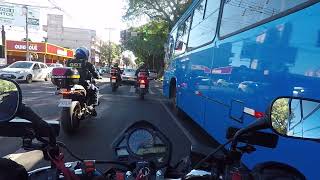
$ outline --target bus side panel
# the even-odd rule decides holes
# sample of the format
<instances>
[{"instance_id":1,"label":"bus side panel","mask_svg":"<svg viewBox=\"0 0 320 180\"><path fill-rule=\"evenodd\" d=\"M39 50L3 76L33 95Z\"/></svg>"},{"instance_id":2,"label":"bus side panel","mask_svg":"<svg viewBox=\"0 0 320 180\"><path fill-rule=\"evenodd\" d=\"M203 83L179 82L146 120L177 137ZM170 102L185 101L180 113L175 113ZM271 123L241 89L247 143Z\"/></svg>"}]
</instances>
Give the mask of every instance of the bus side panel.
<instances>
[{"instance_id":1,"label":"bus side panel","mask_svg":"<svg viewBox=\"0 0 320 180\"><path fill-rule=\"evenodd\" d=\"M315 99L320 99L319 87L320 83L320 2L307 8L244 32L217 42L217 46L214 49L214 53L211 77L211 86L205 111L205 129L216 139L221 143L225 142L225 130L230 126L234 126L243 127L254 120L254 118L244 114L243 123L230 119L229 114L231 101L236 100L243 102L244 106L256 111L265 112L274 98L281 96L300 96ZM317 171L318 167L313 164L320 162L320 157L318 154L320 147L319 143L303 140L292 139L280 137L278 145L275 149L258 148L257 151L249 155L244 156L245 163L251 168L259 162L270 161L277 161L285 163L297 168L307 176L307 179L317 179Z\"/></svg>"},{"instance_id":2,"label":"bus side panel","mask_svg":"<svg viewBox=\"0 0 320 180\"><path fill-rule=\"evenodd\" d=\"M212 57L212 48L204 47L186 54L182 60L181 64L189 64L183 68L187 69L185 76L184 82L181 86L182 92L183 92L182 96L185 101L186 102L182 105L182 109L193 119L199 124L203 127L204 119L205 103L206 99L204 98L209 88L210 69L211 65Z\"/></svg>"}]
</instances>

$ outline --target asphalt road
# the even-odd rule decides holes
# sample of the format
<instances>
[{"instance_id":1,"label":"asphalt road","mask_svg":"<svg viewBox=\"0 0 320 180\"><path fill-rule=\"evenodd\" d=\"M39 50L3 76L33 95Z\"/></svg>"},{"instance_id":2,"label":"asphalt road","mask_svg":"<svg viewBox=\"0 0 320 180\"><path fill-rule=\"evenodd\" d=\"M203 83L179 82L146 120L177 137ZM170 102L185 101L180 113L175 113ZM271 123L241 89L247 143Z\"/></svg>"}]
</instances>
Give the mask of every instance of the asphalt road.
<instances>
[{"instance_id":1,"label":"asphalt road","mask_svg":"<svg viewBox=\"0 0 320 180\"><path fill-rule=\"evenodd\" d=\"M106 78L102 82L98 83L100 90L100 100L101 104L97 108L98 116L94 118L81 122L81 126L77 134L70 136L66 135L61 130L59 140L63 142L76 154L87 159L114 159L114 155L111 146L121 132L133 123L140 120L147 120L156 126L169 138L173 145L172 152L172 164L174 164L182 158L189 155L191 145L199 138L206 139L200 136L207 134L201 132L201 135L197 134L190 135L190 132L200 132L194 124L190 124L188 120L177 118L171 109L167 99L162 96L161 83L156 81L152 82L150 88L150 94L147 95L145 100L140 100L134 92L134 87L131 85L123 85L115 92L111 92L111 88ZM57 105L60 97L54 94L55 87L49 82L37 82L30 84L21 84L24 102L31 107L42 117L46 120L59 120L60 113L60 109ZM0 157L16 151L21 147L21 138L8 138L0 137ZM73 161L74 159L65 153L66 161ZM41 162L34 167L42 166L47 163Z\"/></svg>"}]
</instances>

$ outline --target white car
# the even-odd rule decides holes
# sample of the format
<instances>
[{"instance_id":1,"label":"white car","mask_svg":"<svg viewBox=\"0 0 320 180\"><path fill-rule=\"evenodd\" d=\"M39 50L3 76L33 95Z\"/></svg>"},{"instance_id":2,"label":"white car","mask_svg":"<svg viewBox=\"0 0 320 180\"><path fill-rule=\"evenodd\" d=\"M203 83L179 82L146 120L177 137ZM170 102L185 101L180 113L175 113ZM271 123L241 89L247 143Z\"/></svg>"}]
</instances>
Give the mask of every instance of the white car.
<instances>
[{"instance_id":1,"label":"white car","mask_svg":"<svg viewBox=\"0 0 320 180\"><path fill-rule=\"evenodd\" d=\"M135 74L136 70L134 69L124 69L123 73L121 75L122 81L125 82L134 82L136 81L136 77Z\"/></svg>"},{"instance_id":2,"label":"white car","mask_svg":"<svg viewBox=\"0 0 320 180\"><path fill-rule=\"evenodd\" d=\"M25 82L30 83L34 80L43 80L47 81L49 76L49 70L46 64L40 62L28 61L18 61L0 70L0 77L3 77L12 79L18 81L27 81Z\"/></svg>"},{"instance_id":3,"label":"white car","mask_svg":"<svg viewBox=\"0 0 320 180\"><path fill-rule=\"evenodd\" d=\"M157 79L157 75L158 76L156 71L154 70L149 70L149 79L154 79L152 80Z\"/></svg>"}]
</instances>

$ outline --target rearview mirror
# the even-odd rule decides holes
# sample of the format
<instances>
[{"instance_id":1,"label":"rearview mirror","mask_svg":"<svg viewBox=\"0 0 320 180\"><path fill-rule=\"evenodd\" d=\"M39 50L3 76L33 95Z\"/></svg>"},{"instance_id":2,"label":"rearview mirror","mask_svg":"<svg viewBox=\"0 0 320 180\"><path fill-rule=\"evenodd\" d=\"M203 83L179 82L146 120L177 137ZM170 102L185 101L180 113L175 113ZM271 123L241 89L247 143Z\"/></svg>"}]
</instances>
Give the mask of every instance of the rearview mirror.
<instances>
[{"instance_id":1,"label":"rearview mirror","mask_svg":"<svg viewBox=\"0 0 320 180\"><path fill-rule=\"evenodd\" d=\"M21 96L21 91L19 85L15 82L11 80L7 79L0 78L0 123L3 122L7 122L11 120L15 115L18 109L21 102L22 97Z\"/></svg>"},{"instance_id":2,"label":"rearview mirror","mask_svg":"<svg viewBox=\"0 0 320 180\"><path fill-rule=\"evenodd\" d=\"M309 139L320 139L320 102L315 100L308 99L296 97L282 97L284 98L279 98L274 101L271 108L270 114L271 124L274 130L279 134L285 136L298 138Z\"/></svg>"}]
</instances>

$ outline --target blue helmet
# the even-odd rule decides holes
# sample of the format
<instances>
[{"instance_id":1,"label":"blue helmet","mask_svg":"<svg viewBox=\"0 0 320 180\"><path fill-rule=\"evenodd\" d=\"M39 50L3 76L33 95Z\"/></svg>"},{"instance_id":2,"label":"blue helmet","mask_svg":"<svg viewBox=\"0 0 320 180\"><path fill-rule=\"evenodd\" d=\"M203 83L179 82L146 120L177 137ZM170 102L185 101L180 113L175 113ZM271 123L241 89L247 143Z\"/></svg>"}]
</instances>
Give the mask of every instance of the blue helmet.
<instances>
[{"instance_id":1,"label":"blue helmet","mask_svg":"<svg viewBox=\"0 0 320 180\"><path fill-rule=\"evenodd\" d=\"M81 59L88 60L89 58L89 51L88 49L84 47L79 47L81 48L77 48L75 52L75 58L77 59Z\"/></svg>"}]
</instances>

